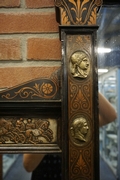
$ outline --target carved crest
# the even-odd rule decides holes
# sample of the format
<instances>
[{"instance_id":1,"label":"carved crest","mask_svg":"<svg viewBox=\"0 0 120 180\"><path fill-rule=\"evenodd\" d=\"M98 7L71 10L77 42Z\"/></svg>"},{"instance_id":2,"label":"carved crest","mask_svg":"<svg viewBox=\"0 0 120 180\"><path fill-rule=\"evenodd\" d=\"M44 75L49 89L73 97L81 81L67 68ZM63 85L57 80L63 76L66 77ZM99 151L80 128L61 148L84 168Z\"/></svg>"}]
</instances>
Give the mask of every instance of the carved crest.
<instances>
[{"instance_id":1,"label":"carved crest","mask_svg":"<svg viewBox=\"0 0 120 180\"><path fill-rule=\"evenodd\" d=\"M55 5L59 7L60 8L61 18L61 24L64 25L95 25L96 23L97 12L100 5L101 7L102 3L102 0L55 0Z\"/></svg>"}]
</instances>

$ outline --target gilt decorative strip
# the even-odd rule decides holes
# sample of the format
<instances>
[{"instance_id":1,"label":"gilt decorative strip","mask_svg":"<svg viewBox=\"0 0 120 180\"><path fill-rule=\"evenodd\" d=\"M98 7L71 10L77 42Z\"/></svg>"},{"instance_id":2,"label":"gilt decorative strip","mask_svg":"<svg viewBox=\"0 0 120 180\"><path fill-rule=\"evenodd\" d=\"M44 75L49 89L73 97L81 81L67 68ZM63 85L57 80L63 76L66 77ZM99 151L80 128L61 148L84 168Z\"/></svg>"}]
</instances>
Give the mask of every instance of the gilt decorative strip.
<instances>
[{"instance_id":1,"label":"gilt decorative strip","mask_svg":"<svg viewBox=\"0 0 120 180\"><path fill-rule=\"evenodd\" d=\"M59 7L60 8L61 18L61 25L95 25L96 23L97 11L100 5L101 7L102 3L102 0L55 0L55 5Z\"/></svg>"},{"instance_id":2,"label":"gilt decorative strip","mask_svg":"<svg viewBox=\"0 0 120 180\"><path fill-rule=\"evenodd\" d=\"M95 60L94 58L92 46L93 39L93 35L89 32L83 34L81 31L81 35L79 34L74 35L68 34L66 38L66 53L67 53L66 57L68 72L68 110L69 132L69 169L70 167L69 176L69 180L79 180L77 179L87 180L94 179L94 170L90 168L94 166L94 138L93 133L94 129L94 125L93 100L92 102L93 96L93 64Z\"/></svg>"},{"instance_id":3,"label":"gilt decorative strip","mask_svg":"<svg viewBox=\"0 0 120 180\"><path fill-rule=\"evenodd\" d=\"M46 79L40 79L42 80L35 81L34 85L33 83L31 83L27 84L27 83L22 87L15 89L17 88L12 89L15 91L7 90L7 92L3 92L1 96L2 99L10 100L19 99L32 99L30 100L39 99L37 98L42 99L50 99L55 96L57 89L54 83L54 82L51 81Z\"/></svg>"}]
</instances>

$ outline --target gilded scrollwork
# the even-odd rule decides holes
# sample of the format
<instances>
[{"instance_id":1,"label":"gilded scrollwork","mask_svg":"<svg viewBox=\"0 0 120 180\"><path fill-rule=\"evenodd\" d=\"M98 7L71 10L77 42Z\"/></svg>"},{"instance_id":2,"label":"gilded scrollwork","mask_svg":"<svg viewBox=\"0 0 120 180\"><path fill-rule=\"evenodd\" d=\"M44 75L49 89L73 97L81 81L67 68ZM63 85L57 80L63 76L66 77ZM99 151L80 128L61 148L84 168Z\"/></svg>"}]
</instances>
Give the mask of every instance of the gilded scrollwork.
<instances>
[{"instance_id":1,"label":"gilded scrollwork","mask_svg":"<svg viewBox=\"0 0 120 180\"><path fill-rule=\"evenodd\" d=\"M64 25L71 25L69 24L78 25L89 25L96 24L97 11L100 5L101 7L102 3L102 0L70 0L53 0L55 1L55 5L59 7L61 12L61 24Z\"/></svg>"},{"instance_id":2,"label":"gilded scrollwork","mask_svg":"<svg viewBox=\"0 0 120 180\"><path fill-rule=\"evenodd\" d=\"M89 113L91 112L90 105L90 92L89 87L90 89L90 84L82 85L79 84L79 87L78 84L74 84L71 80L70 85L70 93L69 91L70 95L70 113L72 114L77 111L79 112L81 111Z\"/></svg>"},{"instance_id":3,"label":"gilded scrollwork","mask_svg":"<svg viewBox=\"0 0 120 180\"><path fill-rule=\"evenodd\" d=\"M0 92L0 100L12 100L16 99L33 100L47 99L51 99L56 97L56 99L59 93L59 88L57 84L53 81L49 79L42 79L42 78L39 80L34 81L34 80L29 83L25 83L24 85L21 85L17 87L14 87L10 89L5 90Z\"/></svg>"},{"instance_id":4,"label":"gilded scrollwork","mask_svg":"<svg viewBox=\"0 0 120 180\"><path fill-rule=\"evenodd\" d=\"M24 83L14 87L3 90L0 91L0 101L15 100L32 100L55 99L60 99L60 86L59 82L60 74L60 69L58 69L58 70L53 73L52 73L50 78L44 78L34 79L30 81Z\"/></svg>"},{"instance_id":5,"label":"gilded scrollwork","mask_svg":"<svg viewBox=\"0 0 120 180\"><path fill-rule=\"evenodd\" d=\"M90 35L69 35L67 36L68 40L67 38L68 42L68 47L69 51L74 52L81 50L81 51L85 52L89 52L90 55L91 47L91 39Z\"/></svg>"},{"instance_id":6,"label":"gilded scrollwork","mask_svg":"<svg viewBox=\"0 0 120 180\"><path fill-rule=\"evenodd\" d=\"M91 156L90 158L91 154L91 149L89 149L85 148L80 150L81 149L74 149L76 148L71 145L71 151L70 155L71 159L70 165L71 169L72 179L79 180L79 178L77 179L76 177L80 177L81 180L89 180L91 175L90 169L92 165Z\"/></svg>"},{"instance_id":7,"label":"gilded scrollwork","mask_svg":"<svg viewBox=\"0 0 120 180\"><path fill-rule=\"evenodd\" d=\"M43 98L47 99L48 98L52 98L50 97L54 96L53 91L54 88L53 83L44 83L44 81L41 85L41 83L35 83L33 87L28 87L28 86L20 88L19 90L14 92L14 95L12 95L9 93L4 94L0 97L10 100L11 100L17 97L18 96L22 99L27 99L29 97L32 99L34 99L34 97Z\"/></svg>"},{"instance_id":8,"label":"gilded scrollwork","mask_svg":"<svg viewBox=\"0 0 120 180\"><path fill-rule=\"evenodd\" d=\"M5 119L7 118L1 118L0 121L0 144L21 144L19 143L26 144L36 144L47 143L51 143L56 141L57 136L56 131L57 133L57 123L55 119L47 119L29 118L11 118Z\"/></svg>"},{"instance_id":9,"label":"gilded scrollwork","mask_svg":"<svg viewBox=\"0 0 120 180\"><path fill-rule=\"evenodd\" d=\"M90 66L90 60L87 54L83 51L77 51L73 53L70 58L70 67L71 75L72 73L73 77L86 78L87 78L88 74L89 76Z\"/></svg>"}]
</instances>

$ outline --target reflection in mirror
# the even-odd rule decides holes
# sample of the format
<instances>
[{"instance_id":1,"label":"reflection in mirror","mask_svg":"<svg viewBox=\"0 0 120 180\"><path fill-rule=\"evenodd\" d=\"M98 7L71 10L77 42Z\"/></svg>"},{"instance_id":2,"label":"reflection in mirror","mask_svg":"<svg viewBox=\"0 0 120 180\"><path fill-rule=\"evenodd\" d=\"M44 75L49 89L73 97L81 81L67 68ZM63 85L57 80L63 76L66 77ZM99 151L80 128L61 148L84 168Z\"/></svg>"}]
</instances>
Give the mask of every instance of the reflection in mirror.
<instances>
[{"instance_id":1,"label":"reflection in mirror","mask_svg":"<svg viewBox=\"0 0 120 180\"><path fill-rule=\"evenodd\" d=\"M31 176L31 173L27 173L24 168L23 165L23 155L21 154L4 154L2 158L3 166L3 170L2 174L3 178L2 180L30 180Z\"/></svg>"},{"instance_id":2,"label":"reflection in mirror","mask_svg":"<svg viewBox=\"0 0 120 180\"><path fill-rule=\"evenodd\" d=\"M24 166L25 168L28 172L32 172L31 179L32 180L38 180L42 179L47 180L61 180L62 175L61 170L61 163L62 165L61 160L62 160L61 156L61 152L60 154L51 154L47 153L49 154L24 154L23 161Z\"/></svg>"},{"instance_id":3,"label":"reflection in mirror","mask_svg":"<svg viewBox=\"0 0 120 180\"><path fill-rule=\"evenodd\" d=\"M54 179L61 180L61 154L49 154L45 155L37 154L25 154L25 159L27 156L27 161L25 161L29 164L25 165L23 155L21 154L4 154L3 157L3 179L1 180L38 180L39 178L42 179L50 180ZM24 167L23 165L24 163Z\"/></svg>"},{"instance_id":4,"label":"reflection in mirror","mask_svg":"<svg viewBox=\"0 0 120 180\"><path fill-rule=\"evenodd\" d=\"M4 154L3 157L3 176L4 178L7 173L9 169L16 160L18 156L18 154Z\"/></svg>"},{"instance_id":5,"label":"reflection in mirror","mask_svg":"<svg viewBox=\"0 0 120 180\"><path fill-rule=\"evenodd\" d=\"M98 49L98 58L97 56L98 64L98 71L99 79L98 77L99 90L108 100L112 105L115 109L117 113L117 119L113 122L101 128L100 129L100 134L99 138L100 144L100 179L103 180L111 179L112 180L120 179L120 171L119 173L120 165L120 159L119 155L120 149L120 137L119 133L120 117L120 111L119 113L120 107L120 60L120 6L104 6L106 7L102 7L99 13L98 18L98 23L99 27L97 35ZM109 171L105 170L109 168ZM104 166L104 171L102 170L103 168Z\"/></svg>"}]
</instances>

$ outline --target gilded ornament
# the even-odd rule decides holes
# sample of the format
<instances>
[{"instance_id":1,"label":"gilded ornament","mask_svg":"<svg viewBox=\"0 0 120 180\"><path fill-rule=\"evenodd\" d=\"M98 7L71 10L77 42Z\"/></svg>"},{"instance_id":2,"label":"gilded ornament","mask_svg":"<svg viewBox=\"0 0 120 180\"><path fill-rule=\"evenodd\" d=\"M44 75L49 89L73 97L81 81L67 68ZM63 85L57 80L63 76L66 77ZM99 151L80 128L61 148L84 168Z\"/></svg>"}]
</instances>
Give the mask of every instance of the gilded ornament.
<instances>
[{"instance_id":1,"label":"gilded ornament","mask_svg":"<svg viewBox=\"0 0 120 180\"><path fill-rule=\"evenodd\" d=\"M57 137L56 130L57 126L56 121L55 119L47 119L29 118L19 118L15 117L17 118L7 118L9 119L1 118L0 121L0 144L36 144L51 143L55 142Z\"/></svg>"},{"instance_id":2,"label":"gilded ornament","mask_svg":"<svg viewBox=\"0 0 120 180\"><path fill-rule=\"evenodd\" d=\"M74 120L71 127L70 128L71 136L73 137L74 141L78 142L78 143L82 142L86 142L87 141L86 137L88 133L89 129L89 127L87 121L84 117L79 117L75 119Z\"/></svg>"},{"instance_id":3,"label":"gilded ornament","mask_svg":"<svg viewBox=\"0 0 120 180\"><path fill-rule=\"evenodd\" d=\"M70 68L71 74L74 76L72 77L86 78L88 76L90 68L90 60L88 56L85 52L81 51L77 51L73 53L70 58Z\"/></svg>"}]
</instances>

